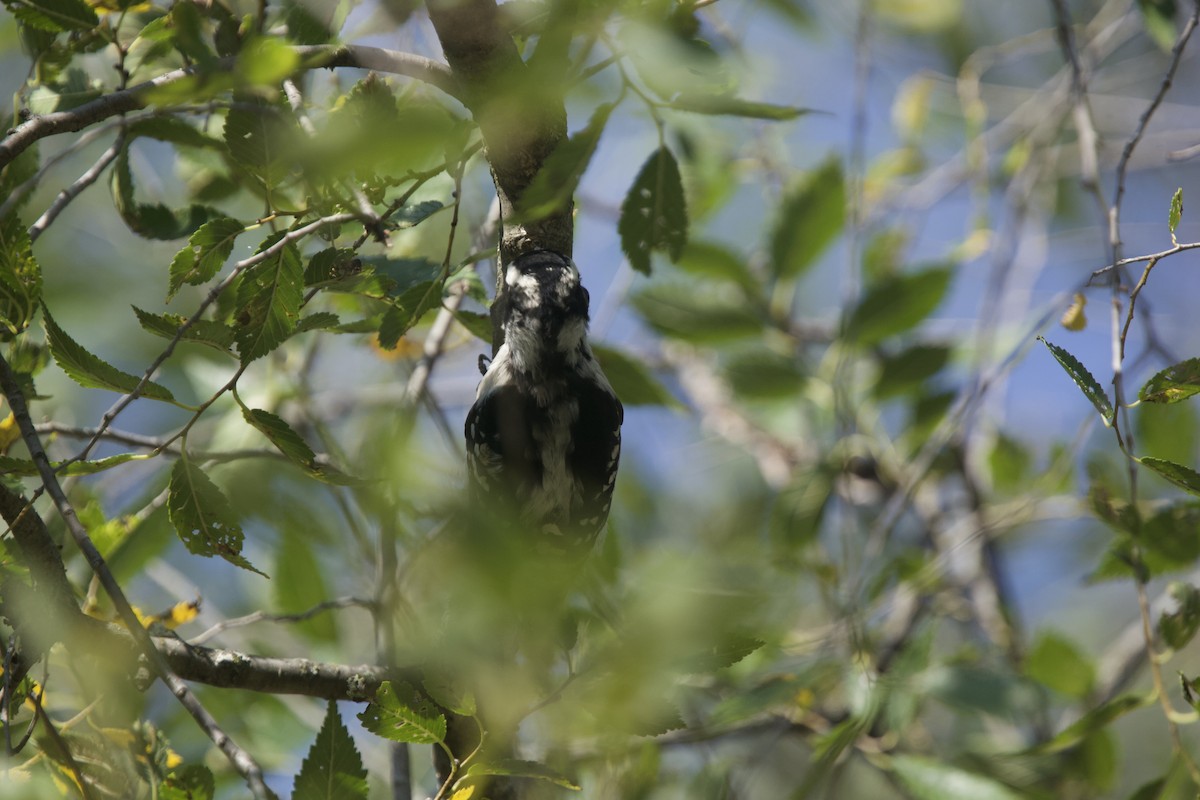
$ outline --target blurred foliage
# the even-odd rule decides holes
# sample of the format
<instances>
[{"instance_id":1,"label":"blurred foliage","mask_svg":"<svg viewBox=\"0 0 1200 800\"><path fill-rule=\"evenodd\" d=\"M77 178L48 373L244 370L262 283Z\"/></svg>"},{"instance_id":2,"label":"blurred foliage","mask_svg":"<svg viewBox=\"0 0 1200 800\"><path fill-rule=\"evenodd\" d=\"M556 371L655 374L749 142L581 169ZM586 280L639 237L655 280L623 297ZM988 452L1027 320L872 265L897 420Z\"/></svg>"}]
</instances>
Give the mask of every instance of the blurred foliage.
<instances>
[{"instance_id":1,"label":"blurred foliage","mask_svg":"<svg viewBox=\"0 0 1200 800\"><path fill-rule=\"evenodd\" d=\"M515 222L537 223L576 203L582 266L605 343L595 353L628 409L624 463L608 533L586 565L528 552L505 536L505 509L466 508L461 496L459 423L491 332L487 303L496 252L486 148L463 106L420 80L349 68L318 69L341 43L425 40L414 3L85 0L2 0L0 55L16 89L0 169L0 347L82 523L130 597L150 631L246 653L406 668L364 704L207 687L198 692L224 729L264 765L272 789L299 798L384 796L389 745L409 744L417 795L479 800L486 778L510 778L526 797L1182 798L1196 796L1196 634L1200 629L1200 482L1194 402L1200 371L1183 332L1155 332L1157 282L1195 238L1181 189L1139 186L1163 195L1149 257L1111 247L1107 212L1090 233L1124 269L1075 262L1043 307L1013 305L1029 290L1027 237L1078 223L1095 199L1075 180L1081 136L1065 41L1097 87L1116 74L1130 103L1096 118L1108 143L1123 142L1166 79L1186 8L1174 2L1079 3L1015 12L954 0L876 0L859 10L794 0L505 2L502 16L537 85L487 87L502 101L564 92L571 126L517 204ZM245 797L239 776L168 696L67 640L17 682L21 597L36 582L10 529L0 540L6 746L0 797ZM0 411L0 467L5 485L30 495L41 485L8 403ZM1041 420L1006 420L994 405L1014 371L1037 363ZM86 614L111 622L114 609L78 551L64 544L67 574ZM851 100L844 142L797 101L826 81ZM50 114L77 112L63 132L14 153L8 146ZM458 746L463 725L478 737L439 786L433 761ZM869 91L874 58L889 69L891 110ZM856 70L796 71L795 49ZM1118 311L1111 333L1083 312L1087 298ZM56 543L69 538L50 503L35 501ZM142 83L135 105L103 115L106 101ZM1129 590L1111 607L1107 581Z\"/></svg>"}]
</instances>

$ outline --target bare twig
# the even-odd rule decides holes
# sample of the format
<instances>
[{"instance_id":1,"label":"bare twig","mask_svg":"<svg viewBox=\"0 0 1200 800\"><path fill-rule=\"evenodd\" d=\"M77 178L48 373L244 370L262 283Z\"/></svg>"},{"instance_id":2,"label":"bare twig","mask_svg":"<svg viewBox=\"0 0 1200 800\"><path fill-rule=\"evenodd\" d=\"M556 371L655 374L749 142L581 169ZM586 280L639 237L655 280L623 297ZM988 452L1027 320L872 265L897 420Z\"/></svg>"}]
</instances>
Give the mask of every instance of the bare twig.
<instances>
[{"instance_id":1,"label":"bare twig","mask_svg":"<svg viewBox=\"0 0 1200 800\"><path fill-rule=\"evenodd\" d=\"M228 629L247 626L260 622L289 623L303 622L327 611L332 610L356 607L370 609L374 607L374 601L351 596L347 596L320 603L302 612L287 614L271 614L261 611L240 617L223 620L188 641L193 645L207 641Z\"/></svg>"},{"instance_id":2,"label":"bare twig","mask_svg":"<svg viewBox=\"0 0 1200 800\"><path fill-rule=\"evenodd\" d=\"M125 143L125 134L123 128L113 143L99 158L96 162L83 173L68 187L62 190L43 214L27 229L30 240L35 241L70 203L83 191L95 182L103 172L118 156Z\"/></svg>"}]
</instances>

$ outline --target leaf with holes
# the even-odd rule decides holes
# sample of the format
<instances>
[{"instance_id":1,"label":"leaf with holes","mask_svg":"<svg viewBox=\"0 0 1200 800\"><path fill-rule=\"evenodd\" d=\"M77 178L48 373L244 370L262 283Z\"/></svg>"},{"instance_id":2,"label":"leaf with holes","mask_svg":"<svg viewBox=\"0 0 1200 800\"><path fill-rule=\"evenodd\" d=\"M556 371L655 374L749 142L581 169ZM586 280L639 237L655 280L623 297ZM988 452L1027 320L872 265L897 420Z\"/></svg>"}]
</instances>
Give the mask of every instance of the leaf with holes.
<instances>
[{"instance_id":1,"label":"leaf with holes","mask_svg":"<svg viewBox=\"0 0 1200 800\"><path fill-rule=\"evenodd\" d=\"M26 228L14 212L0 220L0 340L8 340L25 329L33 318L41 297L42 281L40 267L32 252L32 244Z\"/></svg>"},{"instance_id":2,"label":"leaf with holes","mask_svg":"<svg viewBox=\"0 0 1200 800\"><path fill-rule=\"evenodd\" d=\"M187 245L176 254L170 268L170 279L167 299L171 300L183 284L197 285L202 284L213 278L231 254L236 239L245 229L241 222L227 217L220 217L204 224L192 234Z\"/></svg>"},{"instance_id":3,"label":"leaf with holes","mask_svg":"<svg viewBox=\"0 0 1200 800\"><path fill-rule=\"evenodd\" d=\"M1111 424L1114 417L1114 410L1109 399L1100 384L1082 364L1069 352L1051 343L1043 337L1038 337L1047 347L1054 357L1100 413L1106 424Z\"/></svg>"},{"instance_id":4,"label":"leaf with holes","mask_svg":"<svg viewBox=\"0 0 1200 800\"><path fill-rule=\"evenodd\" d=\"M1144 457L1137 460L1142 464L1155 472L1168 481L1194 495L1200 496L1200 474L1189 468L1166 460L1148 457Z\"/></svg>"},{"instance_id":5,"label":"leaf with holes","mask_svg":"<svg viewBox=\"0 0 1200 800\"><path fill-rule=\"evenodd\" d=\"M688 217L682 181L676 159L669 149L664 146L657 150L644 164L623 202L618 227L622 249L632 267L645 274L649 274L651 266L650 256L653 251L664 251L673 261L679 258L687 241L688 231Z\"/></svg>"},{"instance_id":6,"label":"leaf with holes","mask_svg":"<svg viewBox=\"0 0 1200 800\"><path fill-rule=\"evenodd\" d=\"M295 331L303 295L303 266L299 252L295 245L290 242L279 248L263 261L250 268L243 276L237 292L237 323L236 340L240 357L246 364L272 351ZM273 235L263 242L259 253L275 247L284 234L281 232Z\"/></svg>"},{"instance_id":7,"label":"leaf with holes","mask_svg":"<svg viewBox=\"0 0 1200 800\"><path fill-rule=\"evenodd\" d=\"M375 734L392 741L417 744L432 744L444 742L447 730L445 717L427 697L418 693L411 685L401 681L391 682L385 681L380 686L374 699L358 716L364 727Z\"/></svg>"},{"instance_id":8,"label":"leaf with holes","mask_svg":"<svg viewBox=\"0 0 1200 800\"><path fill-rule=\"evenodd\" d=\"M239 567L264 575L254 567L241 555L244 533L223 493L200 468L181 457L172 470L168 487L167 508L169 518L181 540L191 553L207 557L219 556Z\"/></svg>"},{"instance_id":9,"label":"leaf with holes","mask_svg":"<svg viewBox=\"0 0 1200 800\"><path fill-rule=\"evenodd\" d=\"M338 714L335 702L329 701L324 722L294 781L293 800L366 800L368 793L367 773L353 739Z\"/></svg>"},{"instance_id":10,"label":"leaf with holes","mask_svg":"<svg viewBox=\"0 0 1200 800\"><path fill-rule=\"evenodd\" d=\"M1139 401L1152 403L1172 403L1187 399L1200 392L1200 358L1191 358L1173 365L1161 371L1148 380L1138 393Z\"/></svg>"},{"instance_id":11,"label":"leaf with holes","mask_svg":"<svg viewBox=\"0 0 1200 800\"><path fill-rule=\"evenodd\" d=\"M43 305L43 315L48 345L55 362L71 378L85 388L101 388L125 394L132 393L142 380L138 377L117 369L86 350L66 334L54 321L47 308ZM152 381L147 381L140 392L141 397L175 403L174 397L168 389Z\"/></svg>"},{"instance_id":12,"label":"leaf with holes","mask_svg":"<svg viewBox=\"0 0 1200 800\"><path fill-rule=\"evenodd\" d=\"M184 331L179 340L207 345L226 354L230 354L235 341L233 329L226 324L210 320L197 320ZM183 316L171 314L157 314L132 306L142 328L148 332L160 337L173 340L179 334L179 330L187 320Z\"/></svg>"}]
</instances>

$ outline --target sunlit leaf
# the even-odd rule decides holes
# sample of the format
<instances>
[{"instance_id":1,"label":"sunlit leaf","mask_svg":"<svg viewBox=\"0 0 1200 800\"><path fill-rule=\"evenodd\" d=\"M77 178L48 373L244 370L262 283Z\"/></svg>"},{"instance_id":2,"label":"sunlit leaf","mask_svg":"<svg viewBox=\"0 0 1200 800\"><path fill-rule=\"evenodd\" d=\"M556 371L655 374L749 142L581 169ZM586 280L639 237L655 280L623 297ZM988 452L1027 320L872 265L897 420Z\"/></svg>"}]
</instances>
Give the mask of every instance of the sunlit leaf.
<instances>
[{"instance_id":1,"label":"sunlit leaf","mask_svg":"<svg viewBox=\"0 0 1200 800\"><path fill-rule=\"evenodd\" d=\"M1161 371L1148 380L1139 391L1139 400L1151 403L1172 403L1186 399L1200 392L1200 358L1191 358L1173 365Z\"/></svg>"},{"instance_id":2,"label":"sunlit leaf","mask_svg":"<svg viewBox=\"0 0 1200 800\"><path fill-rule=\"evenodd\" d=\"M1114 415L1114 411L1110 401L1104 390L1099 383L1091 374L1074 356L1064 349L1051 343L1043 337L1039 337L1054 357L1091 402L1108 425L1112 423Z\"/></svg>"},{"instance_id":3,"label":"sunlit leaf","mask_svg":"<svg viewBox=\"0 0 1200 800\"><path fill-rule=\"evenodd\" d=\"M167 507L169 519L189 552L206 557L219 556L239 567L262 574L241 555L244 533L223 493L200 468L181 457L173 467L168 487Z\"/></svg>"},{"instance_id":4,"label":"sunlit leaf","mask_svg":"<svg viewBox=\"0 0 1200 800\"><path fill-rule=\"evenodd\" d=\"M410 685L402 681L385 681L380 686L373 701L357 716L367 730L389 740L417 744L432 744L444 741L446 736L446 718L428 698L419 693Z\"/></svg>"},{"instance_id":5,"label":"sunlit leaf","mask_svg":"<svg viewBox=\"0 0 1200 800\"><path fill-rule=\"evenodd\" d=\"M4 0L4 5L22 22L45 31L56 33L69 30L84 31L94 29L100 22L95 12L82 0Z\"/></svg>"},{"instance_id":6,"label":"sunlit leaf","mask_svg":"<svg viewBox=\"0 0 1200 800\"><path fill-rule=\"evenodd\" d=\"M40 267L32 252L32 245L26 228L16 214L12 213L0 220L0 340L7 341L27 327L34 315L41 297L42 279Z\"/></svg>"},{"instance_id":7,"label":"sunlit leaf","mask_svg":"<svg viewBox=\"0 0 1200 800\"><path fill-rule=\"evenodd\" d=\"M303 290L303 266L297 247L290 241L263 261L248 269L243 275L237 292L236 339L239 355L243 363L248 363L272 351L293 333L298 320ZM263 242L260 252L275 246L283 234L279 232Z\"/></svg>"},{"instance_id":8,"label":"sunlit leaf","mask_svg":"<svg viewBox=\"0 0 1200 800\"><path fill-rule=\"evenodd\" d=\"M961 800L968 797L974 800L1020 800L1021 794L992 778L962 769L941 761L914 755L897 755L890 760L890 768L911 796L920 800Z\"/></svg>"},{"instance_id":9,"label":"sunlit leaf","mask_svg":"<svg viewBox=\"0 0 1200 800\"><path fill-rule=\"evenodd\" d=\"M1139 695L1127 694L1113 699L1091 710L1048 741L1031 748L1029 752L1039 754L1049 754L1061 752L1076 745L1093 732L1105 728L1115 720L1130 712L1148 705L1154 702L1154 694Z\"/></svg>"},{"instance_id":10,"label":"sunlit leaf","mask_svg":"<svg viewBox=\"0 0 1200 800\"><path fill-rule=\"evenodd\" d=\"M86 350L66 334L54 321L47 308L43 307L43 315L49 348L56 363L72 379L86 388L99 388L126 394L131 393L141 382L141 378L117 369ZM147 381L140 392L142 397L174 403L174 397L168 389L152 381Z\"/></svg>"},{"instance_id":11,"label":"sunlit leaf","mask_svg":"<svg viewBox=\"0 0 1200 800\"><path fill-rule=\"evenodd\" d=\"M671 108L679 110L708 115L725 115L756 119L779 121L791 120L813 112L813 109L762 102L750 101L731 96L700 94L683 94L667 104Z\"/></svg>"},{"instance_id":12,"label":"sunlit leaf","mask_svg":"<svg viewBox=\"0 0 1200 800\"><path fill-rule=\"evenodd\" d=\"M795 278L812 266L829 245L839 237L844 223L846 199L841 162L837 157L831 157L786 192L771 234L771 270L776 277Z\"/></svg>"},{"instance_id":13,"label":"sunlit leaf","mask_svg":"<svg viewBox=\"0 0 1200 800\"><path fill-rule=\"evenodd\" d=\"M95 474L146 456L133 453L124 453L93 460L74 461L69 463L62 461L51 462L51 467L61 476L79 476ZM32 476L40 474L36 464L30 460L0 455L0 473L16 476Z\"/></svg>"},{"instance_id":14,"label":"sunlit leaf","mask_svg":"<svg viewBox=\"0 0 1200 800\"><path fill-rule=\"evenodd\" d=\"M572 781L546 765L536 762L512 759L500 759L473 763L463 774L466 779L484 776L501 776L534 779L548 782L560 787L577 791L581 788Z\"/></svg>"},{"instance_id":15,"label":"sunlit leaf","mask_svg":"<svg viewBox=\"0 0 1200 800\"><path fill-rule=\"evenodd\" d=\"M1138 5L1141 10L1146 31L1149 36L1162 51L1168 52L1173 48L1176 38L1176 28L1175 19L1177 8L1176 0L1138 0Z\"/></svg>"},{"instance_id":16,"label":"sunlit leaf","mask_svg":"<svg viewBox=\"0 0 1200 800\"><path fill-rule=\"evenodd\" d=\"M1183 206L1183 188L1178 188L1173 196L1170 205L1168 222L1172 240L1175 241L1175 237L1176 231L1182 216Z\"/></svg>"},{"instance_id":17,"label":"sunlit leaf","mask_svg":"<svg viewBox=\"0 0 1200 800\"><path fill-rule=\"evenodd\" d=\"M1170 584L1169 591L1177 605L1175 610L1163 613L1158 622L1158 632L1167 646L1175 650L1180 650L1192 640L1200 629L1200 589L1184 583L1176 583Z\"/></svg>"},{"instance_id":18,"label":"sunlit leaf","mask_svg":"<svg viewBox=\"0 0 1200 800\"><path fill-rule=\"evenodd\" d=\"M215 787L213 775L207 767L196 764L191 764L172 771L158 788L160 800L212 800L215 793Z\"/></svg>"},{"instance_id":19,"label":"sunlit leaf","mask_svg":"<svg viewBox=\"0 0 1200 800\"><path fill-rule=\"evenodd\" d=\"M1149 468L1168 481L1194 495L1200 496L1200 474L1189 468L1166 460L1148 457L1143 457L1137 460L1144 466Z\"/></svg>"},{"instance_id":20,"label":"sunlit leaf","mask_svg":"<svg viewBox=\"0 0 1200 800\"><path fill-rule=\"evenodd\" d=\"M679 259L688 238L688 217L682 181L676 159L669 149L661 147L645 162L623 202L618 228L622 249L632 266L641 273L649 274L651 266L651 252L664 251L673 260Z\"/></svg>"},{"instance_id":21,"label":"sunlit leaf","mask_svg":"<svg viewBox=\"0 0 1200 800\"><path fill-rule=\"evenodd\" d=\"M205 223L190 236L188 244L177 253L171 264L168 300L172 298L183 284L200 285L213 278L231 254L237 237L246 229L236 220L226 217L221 217Z\"/></svg>"},{"instance_id":22,"label":"sunlit leaf","mask_svg":"<svg viewBox=\"0 0 1200 800\"><path fill-rule=\"evenodd\" d=\"M1025 672L1027 676L1052 689L1070 697L1084 698L1091 692L1095 677L1095 670L1093 665L1075 645L1063 637L1053 632L1045 632L1040 634L1025 659Z\"/></svg>"},{"instance_id":23,"label":"sunlit leaf","mask_svg":"<svg viewBox=\"0 0 1200 800\"><path fill-rule=\"evenodd\" d=\"M210 320L197 320L184 331L179 340L193 342L207 345L229 355L235 341L234 330L226 324ZM183 316L171 314L155 314L133 306L138 321L142 328L148 332L166 339L175 339L186 320Z\"/></svg>"},{"instance_id":24,"label":"sunlit leaf","mask_svg":"<svg viewBox=\"0 0 1200 800\"><path fill-rule=\"evenodd\" d=\"M278 450L294 463L305 469L313 469L316 456L304 440L283 419L268 411L243 407L242 411L244 420L265 435Z\"/></svg>"},{"instance_id":25,"label":"sunlit leaf","mask_svg":"<svg viewBox=\"0 0 1200 800\"><path fill-rule=\"evenodd\" d=\"M347 728L338 715L336 703L331 700L328 704L324 721L314 743L309 750L294 781L293 800L365 800L368 796L367 772L362 763L361 757Z\"/></svg>"}]
</instances>

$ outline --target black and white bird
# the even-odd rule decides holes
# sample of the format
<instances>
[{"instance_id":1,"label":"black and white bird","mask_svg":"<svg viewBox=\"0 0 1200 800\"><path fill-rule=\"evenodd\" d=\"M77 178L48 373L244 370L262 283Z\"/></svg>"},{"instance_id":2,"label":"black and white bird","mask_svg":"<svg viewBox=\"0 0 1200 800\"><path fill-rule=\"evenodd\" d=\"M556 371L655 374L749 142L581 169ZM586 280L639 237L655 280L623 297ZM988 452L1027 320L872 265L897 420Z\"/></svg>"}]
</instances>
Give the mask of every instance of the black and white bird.
<instances>
[{"instance_id":1,"label":"black and white bird","mask_svg":"<svg viewBox=\"0 0 1200 800\"><path fill-rule=\"evenodd\" d=\"M465 424L471 498L481 507L511 515L522 529L548 550L578 555L588 552L606 524L619 462L623 408L589 346L587 335L589 298L576 265L567 257L546 250L520 256L505 268L500 314L505 339L484 373Z\"/></svg>"}]
</instances>

